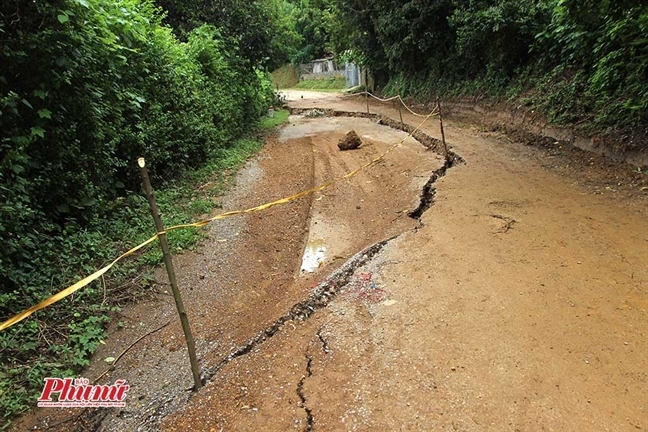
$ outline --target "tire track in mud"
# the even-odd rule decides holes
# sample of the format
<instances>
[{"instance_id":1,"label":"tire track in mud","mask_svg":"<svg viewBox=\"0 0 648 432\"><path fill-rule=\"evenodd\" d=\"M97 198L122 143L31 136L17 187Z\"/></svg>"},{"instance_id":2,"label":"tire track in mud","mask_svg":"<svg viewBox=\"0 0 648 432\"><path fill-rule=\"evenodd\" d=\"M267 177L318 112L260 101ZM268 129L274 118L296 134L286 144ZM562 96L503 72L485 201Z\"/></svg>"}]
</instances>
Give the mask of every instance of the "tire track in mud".
<instances>
[{"instance_id":1,"label":"tire track in mud","mask_svg":"<svg viewBox=\"0 0 648 432\"><path fill-rule=\"evenodd\" d=\"M385 247L388 243L402 235L400 234L376 243L359 252L346 262L340 268L329 275L326 281L318 285L311 293L308 299L294 305L291 310L279 318L271 325L249 340L245 345L238 348L219 364L206 374L204 381L208 381L224 366L239 356L247 354L254 348L276 334L284 323L291 321L305 321L313 314L315 310L327 306L329 301L347 284L355 271L366 264ZM448 170L458 164L466 163L462 157L450 150L443 166L433 171L429 179L422 188L419 205L408 213L408 216L419 221L424 213L433 205L436 190L433 186L438 179L446 175ZM380 115L357 112L351 112L312 108L310 109L291 109L291 114L301 114L314 110L321 110L329 116L338 117L342 116L378 119L384 124L395 129L410 132L414 129L406 124L402 128L400 123L388 117ZM427 148L439 152L443 149L441 141L417 130L413 136Z\"/></svg>"},{"instance_id":2,"label":"tire track in mud","mask_svg":"<svg viewBox=\"0 0 648 432\"><path fill-rule=\"evenodd\" d=\"M442 141L432 137L419 130L417 130L409 124L401 123L389 117L379 114L337 110L325 108L291 108L291 114L295 115L302 114L307 114L314 111L322 112L325 116L332 117L355 117L372 119L379 123L404 132L411 133L414 138L427 148L440 154L445 152ZM427 182L422 189L419 206L415 209L408 212L409 216L419 221L421 217L434 203L434 197L437 190L432 186L439 178L446 175L447 170L459 164L465 164L466 162L462 157L452 151L448 151L448 156L443 166L434 171Z\"/></svg>"},{"instance_id":3,"label":"tire track in mud","mask_svg":"<svg viewBox=\"0 0 648 432\"><path fill-rule=\"evenodd\" d=\"M350 283L355 272L367 264L391 242L399 237L407 231L405 231L387 239L375 243L357 253L312 290L308 298L295 304L290 310L276 320L265 329L259 332L246 343L238 348L205 374L205 382L211 382L219 371L236 359L254 351L261 345L279 333L284 326L293 322L305 322L319 309L325 308L334 297L339 293ZM454 152L449 152L448 157L442 166L431 173L430 177L421 190L420 201L417 207L407 213L409 217L418 221L419 225L415 230L422 226L421 217L433 204L436 191L433 185L437 180L445 175L449 169L466 161ZM305 381L312 375L311 366L313 359L306 351L305 356L306 363L306 374L299 379L296 390L299 400L298 406L305 411L306 418L305 431L313 430L315 423L312 411L306 404L307 400L304 388ZM411 133L415 129L408 125L401 127L400 123L387 117L362 113L344 112L328 110L323 110L328 115L335 117L345 116L377 119L379 123L393 128ZM424 133L417 131L414 135L417 140L427 148L438 153L444 152L442 142ZM327 353L327 343L319 331L317 336L322 345L323 352ZM296 114L302 114L308 110L290 110ZM326 157L324 163L330 165L331 161Z\"/></svg>"},{"instance_id":4,"label":"tire track in mud","mask_svg":"<svg viewBox=\"0 0 648 432\"><path fill-rule=\"evenodd\" d=\"M353 279L357 270L369 264L385 247L405 233L418 229L421 225L420 217L434 204L434 182L446 174L448 169L464 161L461 157L451 152L441 167L434 170L425 184L421 186L418 203L411 203L411 210L403 213L418 221L419 225L401 225L401 231L393 232L390 237L371 244L355 254L336 270L326 276L324 280L311 290L307 298L296 303L285 313L275 320L264 329L258 332L244 344L232 350L229 355L205 372L205 381L210 383L220 380L222 374L228 375L233 369L224 369L231 363L251 353L258 353L261 346L279 334L287 326L295 327L293 323L308 321L317 310L325 308L348 285L353 283ZM412 134L419 144L437 154L443 154L445 150L441 142L420 131L412 132L414 128L408 125L401 128L401 124L387 117L370 115L359 113L324 110L329 117L359 117L374 120L381 125ZM312 376L312 372L295 376L296 391L298 399L295 409L302 410L304 415L300 421L304 430L313 430L316 426L313 410L307 405L306 382ZM194 409L188 406L189 412L185 411L181 414L170 417L162 426L171 430L178 430L189 426L184 422L189 420ZM316 155L321 151L326 155L321 161L324 171L330 175L334 175L331 149L317 149ZM390 173L390 178L386 184L391 184L397 175L404 174L406 179L409 174L399 171L397 165L390 165L394 171ZM339 159L336 163L336 169L351 166ZM327 347L319 334L316 340L321 342L325 354ZM309 350L307 346L303 354L308 366ZM368 175L365 179L369 184L378 178ZM369 154L380 153L376 148L370 147ZM362 197L366 190L358 188L359 194L356 198ZM231 405L224 405L225 412L231 412ZM327 138L324 141L333 147L334 142ZM151 427L160 422L152 418ZM351 197L343 192L342 197L347 200ZM314 207L311 207L310 216L312 218ZM200 395L198 400L202 401L205 395ZM410 185L413 180L407 180ZM402 195L404 191L397 190Z\"/></svg>"},{"instance_id":5,"label":"tire track in mud","mask_svg":"<svg viewBox=\"0 0 648 432\"><path fill-rule=\"evenodd\" d=\"M316 310L325 308L334 297L346 286L350 283L356 270L367 264L392 241L412 228L411 226L386 239L373 243L354 255L311 290L306 298L296 303L280 316L265 326L260 322L256 333L243 344L236 346L231 344L235 339L230 339L229 349L223 353L214 352L209 360L202 357L203 371L202 377L204 383L213 382L220 371L231 362L238 358L246 355L276 335L284 325L308 320ZM186 405L194 397L180 390L163 396L153 393L142 413L125 413L132 425L136 417L137 429L141 431L158 430L162 422L171 413ZM418 206L406 214L420 222L421 215L433 205L435 190L433 186L437 179L446 174L448 169L463 161L458 155L451 153L451 157L439 168L433 171L430 177L421 190ZM400 123L387 117L350 112L327 111L327 115L334 117L357 117L373 119L382 125L410 133L415 129L407 124L402 129ZM412 136L430 150L442 155L443 149L441 142L417 130ZM101 416L90 423L90 429L110 429L116 423L102 420L107 416ZM313 429L315 421L303 399L301 407L306 412L306 427ZM304 385L309 377L308 372L298 383L298 395L306 399ZM279 293L287 287L281 286L272 286L272 292ZM243 301L254 299L253 294L245 294L239 299ZM307 158L312 164L317 153L308 151L312 156ZM121 412L108 415L114 419L122 417ZM322 337L318 334L324 350L326 353L326 344ZM218 328L218 323L213 323L206 331ZM329 156L322 159L331 166ZM221 355L230 352L219 360L214 354ZM370 147L370 154L378 150ZM284 307L290 303L284 302ZM338 165L342 168L347 165ZM236 332L242 336L241 331Z\"/></svg>"}]
</instances>

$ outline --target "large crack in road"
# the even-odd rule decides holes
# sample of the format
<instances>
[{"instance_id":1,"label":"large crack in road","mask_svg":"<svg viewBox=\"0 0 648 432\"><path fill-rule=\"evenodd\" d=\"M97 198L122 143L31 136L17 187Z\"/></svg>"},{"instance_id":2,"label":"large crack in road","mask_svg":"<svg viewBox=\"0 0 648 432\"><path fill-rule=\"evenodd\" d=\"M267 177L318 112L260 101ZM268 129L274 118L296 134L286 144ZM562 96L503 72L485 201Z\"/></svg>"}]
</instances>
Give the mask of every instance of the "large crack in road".
<instances>
[{"instance_id":1,"label":"large crack in road","mask_svg":"<svg viewBox=\"0 0 648 432\"><path fill-rule=\"evenodd\" d=\"M305 394L303 389L306 379L312 376L312 372L311 367L313 359L310 355L305 355L306 365L305 370L305 374L301 378L297 386L296 391L300 401L301 406L304 410L307 416L306 425L304 429L307 432L313 431L314 422L314 418L311 410L307 404L307 398Z\"/></svg>"},{"instance_id":2,"label":"large crack in road","mask_svg":"<svg viewBox=\"0 0 648 432\"><path fill-rule=\"evenodd\" d=\"M285 324L294 321L301 322L306 321L318 309L326 307L331 299L335 297L340 290L349 283L351 277L357 269L366 264L388 244L395 237L375 244L358 253L337 270L331 274L310 293L309 297L294 305L290 310L280 317L269 326L255 335L244 345L239 347L217 365L205 372L204 381L208 383L218 371L238 357L248 354L256 347L276 335Z\"/></svg>"},{"instance_id":3,"label":"large crack in road","mask_svg":"<svg viewBox=\"0 0 648 432\"><path fill-rule=\"evenodd\" d=\"M224 367L240 357L253 352L258 352L258 348L275 336L288 324L307 321L319 309L324 308L351 282L354 275L361 268L369 264L388 244L403 234L399 233L387 239L382 240L371 245L356 254L335 271L327 276L325 281L319 284L310 294L308 298L295 304L291 309L266 328L259 332L244 345L239 347L206 374L206 380L209 381ZM433 184L452 167L465 161L454 152L450 152L443 165L432 172L420 191L419 204L414 208L406 212L408 216L418 221L420 226L420 217L433 205L435 191ZM311 368L313 357L305 353L307 373L300 377L296 387L299 400L297 405L305 410L306 418L304 430L312 430L315 424L315 419L312 411L307 404L307 393L304 387L305 381L313 375ZM368 116L362 113L350 113L315 109L309 111L322 112L331 117L356 117L377 119L380 124L410 133L415 129L406 125L402 128L400 123L384 117L376 116ZM441 142L421 132L415 132L418 142L430 150L439 152L442 148ZM315 332L325 354L329 353L328 342L324 339L321 327ZM296 114L309 114L305 111L297 112L293 110Z\"/></svg>"},{"instance_id":4,"label":"large crack in road","mask_svg":"<svg viewBox=\"0 0 648 432\"><path fill-rule=\"evenodd\" d=\"M370 173L364 173L347 185L322 194L310 201L311 205L301 206L300 215L308 215L311 225L305 232L306 237L314 235L327 236L328 241L333 241L345 231L358 232L360 242L348 241L341 245L329 244L329 262L325 268L318 269L314 276L302 275L295 280L302 286L312 280L322 279L305 299L298 301L258 331L244 343L231 344L243 335L247 326L234 324L247 318L235 312L232 306L227 306L234 319L229 325L232 331L229 353L223 357L218 355L227 345L226 333L219 336L228 326L217 323L206 325L192 317L194 329L198 326L198 347L201 360L203 381L207 384L214 383L223 369L238 359L258 350L261 346L276 335L287 325L308 320L316 310L326 307L333 298L351 282L354 274L358 269L366 265L388 244L402 233L414 228L398 218L405 214L423 213L432 202L433 192L430 186L440 175L440 170L434 170L428 179L415 190L405 193L398 188L419 182L420 174L412 170L412 162L407 162L408 157L422 168L421 162L431 158L417 154L416 146L423 144L426 148L438 151L440 147L439 142L417 130L417 142L412 141L403 147L405 158L401 163L390 159L383 162ZM80 428L110 430L136 429L141 431L158 430L162 421L171 413L193 402L192 394L183 390L191 387L173 377L184 371L183 345L174 342L173 332L162 333L160 338L152 337L143 344L144 351L137 352L129 364L146 361L157 355L156 366L144 373L140 372L133 376L137 369L128 370L116 368L112 375L126 378L133 383L133 390L138 393L137 402L123 411L103 410L100 415L86 416L80 415L60 421L61 416L46 416L42 423L65 425L75 424ZM306 174L310 181L319 181L329 179L331 175L343 174L354 168L356 156L364 153L367 158L375 157L381 146L391 145L404 135L391 135L379 129L388 126L397 131L412 132L413 128L401 128L400 124L385 117L364 116L360 114L334 112L331 117L337 119L335 124L327 123L327 118L313 119L303 124L285 126L290 142L307 137L323 137L324 141L334 146L336 137L344 134L347 127L358 127L364 131L365 151L340 159L327 147L313 147L305 142L294 142L303 150L305 146L316 162L315 173L319 178ZM192 297L188 299L190 310L200 310L211 301L224 302L231 297L230 304L241 304L237 308L249 308L252 312L259 302L253 293L258 289L253 287L230 294L226 292L211 300L206 300L213 294L198 287L186 277L181 285L191 287L204 298L192 306ZM405 210L398 209L396 219L387 210L398 202L407 203L410 192L414 196L419 195L422 202ZM176 258L177 265L180 269L190 260L201 260L200 255L185 254ZM271 288L277 293L291 291L289 279L284 277L284 281ZM258 253L259 261L267 260L264 250L271 249L274 256L278 247L260 244ZM137 382L147 385L146 376L151 373L164 379L162 387L156 386L156 378L148 378L149 388L145 391ZM218 249L222 249L226 258L236 247L237 236L233 238L226 251L216 243L211 243ZM366 117L366 124L344 123L344 118ZM266 216L262 219L249 219L267 228L273 222ZM255 232L253 227L233 224L237 232ZM317 335L325 353L328 349L326 341L319 330ZM286 274L295 272L295 266L285 259ZM453 158L442 166L443 173L460 158ZM159 318L172 318L172 308L159 314ZM273 307L275 313L291 296L287 296ZM342 206L342 210L330 210L333 200ZM313 425L313 414L308 411L306 424ZM260 199L267 200L273 191L265 190ZM280 257L276 257L277 264L268 264L270 270L279 267ZM215 340L215 335L217 343L201 344L202 339ZM367 240L380 237L384 239L366 245ZM205 271L201 270L198 280L206 281ZM299 392L306 398L303 380ZM362 209L360 218L353 213L347 212ZM353 248L361 245L361 251L354 254ZM330 220L330 211L340 220ZM171 340L171 352L164 350ZM257 324L251 323L250 327L256 327L264 321L260 320ZM345 225L350 218L355 225ZM285 193L285 188L277 188L280 193ZM254 261L254 256L248 256L248 261ZM168 358L170 353L178 361ZM329 267L338 267L331 273ZM291 225L286 225L294 231L299 234ZM131 316L137 317L138 313L134 311ZM393 199L394 192L399 199ZM100 362L97 369L102 370ZM107 354L99 353L98 357ZM295 240L299 243L298 235Z\"/></svg>"},{"instance_id":5,"label":"large crack in road","mask_svg":"<svg viewBox=\"0 0 648 432\"><path fill-rule=\"evenodd\" d=\"M646 243L639 233L648 232L643 205L640 218L631 210L555 175L538 166L536 151L451 124L445 135L457 145L443 162L440 141L420 134L370 170L299 202L214 226L212 237L200 251L176 257L207 385L195 394L184 391L192 385L179 327L167 326L127 354L107 379L127 379L133 386L125 409L87 413L53 430L397 430L480 430L489 429L621 430L648 427L640 400L645 400L646 340ZM325 117L305 119L296 116L244 171L223 210L249 207L311 187L359 167L402 138L398 123L388 117L348 112L365 109L363 100L322 94L311 100L293 97L294 103ZM175 317L169 296L124 313L125 328L116 330L86 375L91 379L104 370L101 359L116 352L143 333ZM314 273L300 272L301 252L310 245L327 248ZM334 144L351 127L366 141L359 151L338 153ZM457 175L446 176L448 169L462 162L455 149L471 160ZM516 222L514 230L502 230L498 214ZM40 428L73 413L59 413L40 422ZM386 105L377 110L398 117L396 108ZM422 128L430 135L439 131L433 123ZM415 125L418 119L406 113L405 119ZM33 423L15 430L33 429Z\"/></svg>"},{"instance_id":6,"label":"large crack in road","mask_svg":"<svg viewBox=\"0 0 648 432\"><path fill-rule=\"evenodd\" d=\"M643 409L632 401L645 399L645 391L637 388L645 361L630 345L645 346L645 335L635 330L645 321L645 296L636 293L638 267L624 277L624 268L634 259L629 250L645 253L643 238L629 242L615 224L617 212L639 232L646 232L646 223L618 208L613 212L562 179L557 180L533 165L527 152L501 141L491 142L472 130L451 130L448 137L461 143L461 154L470 156L470 164L457 175L443 177L443 194L432 215L425 212L435 203L437 183L449 169L441 166L419 186L420 198L409 209L421 229L403 229L370 260L356 269L348 282L327 305L297 326L288 324L245 356L240 356L214 376L214 383L192 401L192 406L166 420L162 426L169 430L180 430L194 424L229 430L462 430L507 429L534 430L549 426L557 430L598 430L642 427ZM311 120L323 128L338 112L311 108L312 100L298 103L329 118ZM501 212L518 221L514 230L503 231L493 212ZM252 389L241 400L230 397L237 385ZM329 105L362 108L362 104L349 99ZM621 269L607 247L624 252ZM591 278L593 274L616 283L611 289ZM383 123L383 119L362 113L356 117ZM327 351L311 348L325 338ZM315 206L327 202L328 196L316 197ZM616 391L619 382L624 381L626 393ZM621 303L627 306L613 311L605 309ZM597 250L599 256L584 255L585 250ZM624 408L614 405L612 399L625 401ZM367 176L353 186L376 180ZM389 167L394 181L400 170ZM205 414L214 414L218 418L205 420ZM632 339L626 345L619 336ZM600 224L591 215L604 219Z\"/></svg>"},{"instance_id":7,"label":"large crack in road","mask_svg":"<svg viewBox=\"0 0 648 432\"><path fill-rule=\"evenodd\" d=\"M357 269L365 265L391 241L398 238L401 234L389 238L378 242L357 253L337 270L327 276L325 281L319 284L310 294L308 298L294 305L290 310L280 317L269 326L250 339L245 345L239 347L215 367L207 371L203 376L203 381L208 382L224 366L240 356L250 353L253 348L275 335L285 323L293 321L306 321L317 309L326 307L331 299L343 288L349 283L351 277ZM453 152L449 152L443 166L433 171L429 179L424 185L421 191L419 206L407 212L408 216L420 222L421 217L434 203L434 198L436 191L433 185L438 179L446 174L448 170L460 163L465 163L464 159L460 156ZM314 108L309 110L290 110L296 114L302 114L317 110L329 116L340 117L366 117L378 119L384 124L392 128L412 133L413 128L406 124L403 128L400 123L386 117L382 116ZM418 130L416 140L431 150L442 151L441 142ZM321 338L324 348L327 343ZM322 337L318 331L318 337Z\"/></svg>"}]
</instances>

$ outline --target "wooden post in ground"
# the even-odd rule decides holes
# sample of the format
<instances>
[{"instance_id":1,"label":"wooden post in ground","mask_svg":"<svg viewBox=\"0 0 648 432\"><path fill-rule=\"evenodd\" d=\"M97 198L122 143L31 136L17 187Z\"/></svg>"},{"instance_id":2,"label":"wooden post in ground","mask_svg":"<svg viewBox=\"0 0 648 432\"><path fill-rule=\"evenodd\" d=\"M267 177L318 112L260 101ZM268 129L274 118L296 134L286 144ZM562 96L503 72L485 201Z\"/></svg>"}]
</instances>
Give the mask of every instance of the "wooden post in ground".
<instances>
[{"instance_id":1,"label":"wooden post in ground","mask_svg":"<svg viewBox=\"0 0 648 432\"><path fill-rule=\"evenodd\" d=\"M368 73L366 69L365 70L365 86L366 94L365 92L366 97L366 101L367 111L368 115L370 113L369 104L369 97L368 78Z\"/></svg>"},{"instance_id":2,"label":"wooden post in ground","mask_svg":"<svg viewBox=\"0 0 648 432\"><path fill-rule=\"evenodd\" d=\"M446 143L444 130L442 113L440 101L438 97L437 98L437 106L440 124L440 128L443 146L444 146L445 158L446 164L449 160L449 155L448 148Z\"/></svg>"},{"instance_id":3,"label":"wooden post in ground","mask_svg":"<svg viewBox=\"0 0 648 432\"><path fill-rule=\"evenodd\" d=\"M402 103L400 99L399 98L398 105L399 113L401 126L401 130L404 130L404 124L402 114Z\"/></svg>"},{"instance_id":4,"label":"wooden post in ground","mask_svg":"<svg viewBox=\"0 0 648 432\"><path fill-rule=\"evenodd\" d=\"M194 391L199 390L202 386L198 364L195 349L195 343L191 331L187 315L185 311L175 274L166 234L153 193L144 158L139 158L138 161L144 189L145 190L157 231L160 244L163 254L164 261L183 330L187 345L194 382Z\"/></svg>"}]
</instances>

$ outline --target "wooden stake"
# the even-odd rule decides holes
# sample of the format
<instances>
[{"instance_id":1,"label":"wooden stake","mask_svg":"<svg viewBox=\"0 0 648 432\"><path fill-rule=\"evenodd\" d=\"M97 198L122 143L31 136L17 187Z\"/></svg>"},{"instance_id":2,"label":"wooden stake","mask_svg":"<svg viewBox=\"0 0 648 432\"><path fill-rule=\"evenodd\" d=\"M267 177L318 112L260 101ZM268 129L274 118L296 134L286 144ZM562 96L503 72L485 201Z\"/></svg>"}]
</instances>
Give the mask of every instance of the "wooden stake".
<instances>
[{"instance_id":1,"label":"wooden stake","mask_svg":"<svg viewBox=\"0 0 648 432\"><path fill-rule=\"evenodd\" d=\"M368 115L370 113L369 104L369 95L368 91L365 93L366 97L366 103L367 111Z\"/></svg>"},{"instance_id":2,"label":"wooden stake","mask_svg":"<svg viewBox=\"0 0 648 432\"><path fill-rule=\"evenodd\" d=\"M404 124L402 114L402 103L399 99L398 106L400 119L401 125L401 130L404 130Z\"/></svg>"},{"instance_id":3,"label":"wooden stake","mask_svg":"<svg viewBox=\"0 0 648 432\"><path fill-rule=\"evenodd\" d=\"M370 113L369 104L369 97L368 78L368 72L365 68L365 77L366 101L367 111L368 115Z\"/></svg>"},{"instance_id":4,"label":"wooden stake","mask_svg":"<svg viewBox=\"0 0 648 432\"><path fill-rule=\"evenodd\" d=\"M439 115L440 127L441 134L443 146L444 146L445 157L445 161L448 162L449 158L449 154L448 149L446 142L445 137L441 107L440 101L438 97L437 98L437 106Z\"/></svg>"},{"instance_id":5,"label":"wooden stake","mask_svg":"<svg viewBox=\"0 0 648 432\"><path fill-rule=\"evenodd\" d=\"M158 234L159 241L163 254L164 261L181 323L187 344L194 382L194 391L199 390L202 386L198 364L195 349L195 343L191 331L187 315L185 311L180 292L178 286L168 245L166 234L153 193L144 158L139 158L138 163L143 184L150 206L151 212Z\"/></svg>"}]
</instances>

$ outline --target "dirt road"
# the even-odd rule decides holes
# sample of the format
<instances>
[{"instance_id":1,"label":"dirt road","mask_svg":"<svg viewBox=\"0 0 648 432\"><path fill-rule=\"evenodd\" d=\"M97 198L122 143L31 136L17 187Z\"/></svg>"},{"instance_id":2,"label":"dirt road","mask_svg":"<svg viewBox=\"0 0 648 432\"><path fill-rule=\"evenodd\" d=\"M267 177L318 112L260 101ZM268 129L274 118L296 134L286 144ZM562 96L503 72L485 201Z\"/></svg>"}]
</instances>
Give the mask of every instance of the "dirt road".
<instances>
[{"instance_id":1,"label":"dirt road","mask_svg":"<svg viewBox=\"0 0 648 432\"><path fill-rule=\"evenodd\" d=\"M631 431L648 429L648 215L646 193L620 179L602 175L595 167L574 165L568 158L511 141L502 136L450 121L445 132L453 150L465 160L435 182L434 205L416 221L405 212L417 206L421 189L443 160L410 138L383 162L310 198L214 226L208 243L199 251L176 258L208 384L189 399L191 377L171 299L163 294L157 301L125 310L127 324L98 355L87 375L91 378L102 372L101 358L118 352L138 335L173 320L132 349L106 380L127 379L132 386L128 406L121 410L84 412L73 419L75 427L108 430L323 430L513 430ZM225 209L255 205L329 180L361 166L406 135L365 119L292 117L280 136L240 173L236 187L225 200ZM365 111L364 100L311 92L288 94L292 106ZM54 424L80 413L41 411L20 426ZM359 150L342 153L336 150L337 140L353 127L365 142ZM372 104L372 111L399 118L393 107ZM438 122L430 121L422 129L438 138ZM303 265L303 250L314 252L314 265ZM326 295L305 302L316 285ZM406 113L405 122L418 125L420 119Z\"/></svg>"}]
</instances>

